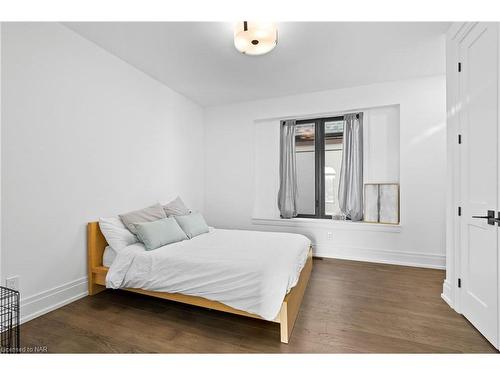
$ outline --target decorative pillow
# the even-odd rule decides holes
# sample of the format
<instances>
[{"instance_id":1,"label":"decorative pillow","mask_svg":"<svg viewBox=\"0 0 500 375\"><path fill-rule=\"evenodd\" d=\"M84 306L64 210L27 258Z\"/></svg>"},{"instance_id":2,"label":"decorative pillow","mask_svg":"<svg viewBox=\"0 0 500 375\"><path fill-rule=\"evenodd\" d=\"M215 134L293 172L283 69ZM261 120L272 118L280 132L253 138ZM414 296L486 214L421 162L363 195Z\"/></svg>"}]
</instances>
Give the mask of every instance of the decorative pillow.
<instances>
[{"instance_id":1,"label":"decorative pillow","mask_svg":"<svg viewBox=\"0 0 500 375\"><path fill-rule=\"evenodd\" d=\"M191 212L190 211L185 205L181 198L178 196L176 199L163 206L166 215L169 216L187 215Z\"/></svg>"},{"instance_id":2,"label":"decorative pillow","mask_svg":"<svg viewBox=\"0 0 500 375\"><path fill-rule=\"evenodd\" d=\"M152 250L168 244L177 242L188 239L187 237L174 218L165 218L163 219L151 222L138 223L134 224L139 240L144 243L146 250Z\"/></svg>"},{"instance_id":3,"label":"decorative pillow","mask_svg":"<svg viewBox=\"0 0 500 375\"><path fill-rule=\"evenodd\" d=\"M185 233L190 239L199 235L205 233L209 232L209 228L205 221L203 217L200 213L192 213L192 214L181 216L175 216L175 219Z\"/></svg>"},{"instance_id":4,"label":"decorative pillow","mask_svg":"<svg viewBox=\"0 0 500 375\"><path fill-rule=\"evenodd\" d=\"M99 226L103 235L111 248L117 252L130 245L138 242L138 238L127 229L119 217L113 217L109 218L99 218Z\"/></svg>"},{"instance_id":5,"label":"decorative pillow","mask_svg":"<svg viewBox=\"0 0 500 375\"><path fill-rule=\"evenodd\" d=\"M143 209L134 211L119 215L121 219L130 232L136 235L136 230L133 224L138 223L149 222L156 221L167 217L161 205L158 202L157 204Z\"/></svg>"}]
</instances>

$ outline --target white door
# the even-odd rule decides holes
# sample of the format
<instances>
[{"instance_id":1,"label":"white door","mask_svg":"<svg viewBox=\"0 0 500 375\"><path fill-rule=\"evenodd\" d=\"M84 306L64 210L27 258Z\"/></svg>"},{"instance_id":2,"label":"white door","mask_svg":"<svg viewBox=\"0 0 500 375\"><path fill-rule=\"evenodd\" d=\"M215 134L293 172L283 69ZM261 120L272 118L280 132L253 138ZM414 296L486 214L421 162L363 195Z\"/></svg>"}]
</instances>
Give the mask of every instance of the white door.
<instances>
[{"instance_id":1,"label":"white door","mask_svg":"<svg viewBox=\"0 0 500 375\"><path fill-rule=\"evenodd\" d=\"M498 122L497 114L498 102L498 26L494 23L478 23L459 44L459 53L461 65L459 76L459 86L460 100L456 108L459 112L460 129L462 141L460 148L460 159L461 177L460 196L462 212L460 220L461 252L461 283L460 296L462 313L490 342L498 348L498 326L499 322L498 307L498 225L495 221L482 218L473 218L473 216L487 216L487 211L493 211L496 218L499 209L498 202Z\"/></svg>"}]
</instances>

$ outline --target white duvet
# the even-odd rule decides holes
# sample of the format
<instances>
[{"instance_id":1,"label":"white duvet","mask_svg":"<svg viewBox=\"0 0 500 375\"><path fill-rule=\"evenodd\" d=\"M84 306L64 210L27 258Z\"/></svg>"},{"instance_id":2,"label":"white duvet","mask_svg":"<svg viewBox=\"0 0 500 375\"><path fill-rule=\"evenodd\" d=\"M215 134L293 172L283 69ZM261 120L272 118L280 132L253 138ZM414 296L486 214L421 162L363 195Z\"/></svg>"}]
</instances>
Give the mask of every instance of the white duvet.
<instances>
[{"instance_id":1,"label":"white duvet","mask_svg":"<svg viewBox=\"0 0 500 375\"><path fill-rule=\"evenodd\" d=\"M234 230L211 229L209 233L198 236L192 239L172 244L147 252L141 243L133 244L120 251L110 267L106 279L106 287L111 288L139 288L152 291L158 291L198 296L223 303L234 308L258 315L268 320L274 320L278 314L284 297L297 282L308 255L310 240L304 236L296 234Z\"/></svg>"}]
</instances>

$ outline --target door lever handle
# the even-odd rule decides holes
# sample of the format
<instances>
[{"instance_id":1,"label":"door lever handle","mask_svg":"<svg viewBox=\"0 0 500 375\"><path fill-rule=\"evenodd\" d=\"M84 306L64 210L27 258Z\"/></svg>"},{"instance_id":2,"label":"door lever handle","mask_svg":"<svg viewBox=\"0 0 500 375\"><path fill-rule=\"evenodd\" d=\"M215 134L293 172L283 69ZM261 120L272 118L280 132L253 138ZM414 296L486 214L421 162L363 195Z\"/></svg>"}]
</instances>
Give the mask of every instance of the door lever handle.
<instances>
[{"instance_id":1,"label":"door lever handle","mask_svg":"<svg viewBox=\"0 0 500 375\"><path fill-rule=\"evenodd\" d=\"M500 222L500 214L499 212L499 217L497 220L495 217L495 211L491 210L488 210L487 212L487 216L472 216L472 218L487 219L487 223L490 225L495 225L495 222Z\"/></svg>"},{"instance_id":2,"label":"door lever handle","mask_svg":"<svg viewBox=\"0 0 500 375\"><path fill-rule=\"evenodd\" d=\"M498 223L500 228L500 210L497 214L497 217L492 219L494 223ZM489 218L488 220L490 220Z\"/></svg>"}]
</instances>

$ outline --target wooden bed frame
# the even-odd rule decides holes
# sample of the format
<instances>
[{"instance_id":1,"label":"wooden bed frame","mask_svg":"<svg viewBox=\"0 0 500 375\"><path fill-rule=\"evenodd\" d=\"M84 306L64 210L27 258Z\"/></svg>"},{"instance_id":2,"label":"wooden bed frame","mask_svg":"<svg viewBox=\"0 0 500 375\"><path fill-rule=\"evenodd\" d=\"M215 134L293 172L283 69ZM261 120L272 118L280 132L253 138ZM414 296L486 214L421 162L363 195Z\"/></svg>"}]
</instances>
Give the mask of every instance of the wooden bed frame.
<instances>
[{"instance_id":1,"label":"wooden bed frame","mask_svg":"<svg viewBox=\"0 0 500 375\"><path fill-rule=\"evenodd\" d=\"M291 335L310 276L312 269L312 248L310 248L307 260L301 273L297 285L285 296L279 313L274 322L279 323L280 327L281 343L288 343ZM107 243L99 227L98 222L89 222L88 227L88 291L89 295L94 295L106 289L105 284L106 275L108 270L102 263L103 254ZM221 303L200 297L185 295L177 293L158 292L139 289L134 289L130 288L125 290L164 299L207 308L258 319L264 319L257 315L238 310Z\"/></svg>"}]
</instances>

